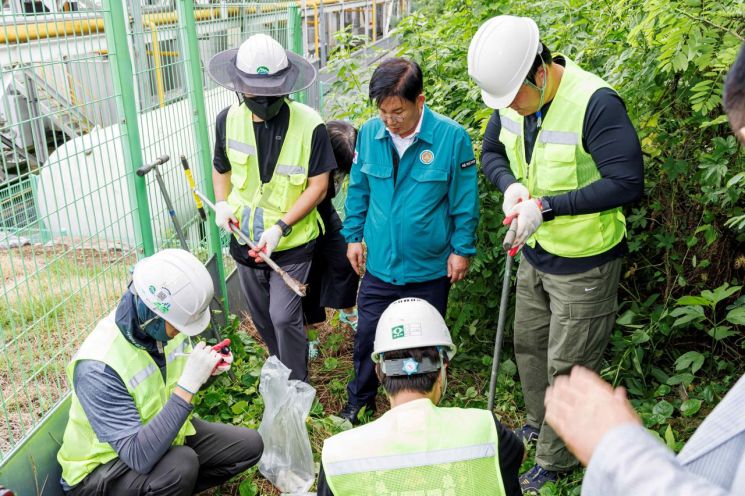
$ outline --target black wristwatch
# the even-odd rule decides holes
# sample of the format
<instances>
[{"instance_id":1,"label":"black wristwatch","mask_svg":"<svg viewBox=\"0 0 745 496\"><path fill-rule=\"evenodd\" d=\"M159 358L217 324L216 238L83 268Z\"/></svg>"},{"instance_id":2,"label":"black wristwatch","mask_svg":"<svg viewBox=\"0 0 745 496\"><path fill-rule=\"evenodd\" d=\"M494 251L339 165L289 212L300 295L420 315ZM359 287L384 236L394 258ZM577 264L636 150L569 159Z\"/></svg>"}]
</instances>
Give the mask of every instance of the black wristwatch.
<instances>
[{"instance_id":1,"label":"black wristwatch","mask_svg":"<svg viewBox=\"0 0 745 496\"><path fill-rule=\"evenodd\" d=\"M555 213L550 205L550 204L546 198L540 198L541 206L541 210L543 222L547 222L553 220L555 217Z\"/></svg>"},{"instance_id":2,"label":"black wristwatch","mask_svg":"<svg viewBox=\"0 0 745 496\"><path fill-rule=\"evenodd\" d=\"M280 228L282 232L282 237L286 237L290 235L292 231L292 226L290 226L284 222L280 219L276 223Z\"/></svg>"}]
</instances>

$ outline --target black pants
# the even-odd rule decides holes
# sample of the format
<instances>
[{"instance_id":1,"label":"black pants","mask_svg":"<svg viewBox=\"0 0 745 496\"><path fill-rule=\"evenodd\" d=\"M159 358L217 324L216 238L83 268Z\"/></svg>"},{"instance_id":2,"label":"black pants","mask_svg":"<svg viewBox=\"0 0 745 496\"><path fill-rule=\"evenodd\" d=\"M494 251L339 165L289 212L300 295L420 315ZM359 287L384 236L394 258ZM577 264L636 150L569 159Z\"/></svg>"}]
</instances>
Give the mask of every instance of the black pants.
<instances>
[{"instance_id":1,"label":"black pants","mask_svg":"<svg viewBox=\"0 0 745 496\"><path fill-rule=\"evenodd\" d=\"M75 496L110 495L187 496L224 483L232 477L246 470L258 462L263 452L263 442L256 431L247 428L192 419L196 431L195 435L187 437L185 445L171 447L149 474L140 474L132 470L123 462L117 458L99 467L66 494Z\"/></svg>"},{"instance_id":2,"label":"black pants","mask_svg":"<svg viewBox=\"0 0 745 496\"><path fill-rule=\"evenodd\" d=\"M370 405L374 402L379 382L375 372L375 367L371 358L377 325L382 313L392 302L405 297L415 297L423 299L431 304L444 316L446 311L450 284L448 276L430 281L400 285L387 283L367 272L362 279L358 296L358 326L355 340L353 356L355 373L355 377L347 386L349 403L356 406Z\"/></svg>"},{"instance_id":3,"label":"black pants","mask_svg":"<svg viewBox=\"0 0 745 496\"><path fill-rule=\"evenodd\" d=\"M313 259L307 282L308 290L302 301L305 324L314 324L326 321L326 308L341 309L351 308L356 304L359 277L355 272L346 256L347 244L339 229L334 231L329 230L317 238Z\"/></svg>"}]
</instances>

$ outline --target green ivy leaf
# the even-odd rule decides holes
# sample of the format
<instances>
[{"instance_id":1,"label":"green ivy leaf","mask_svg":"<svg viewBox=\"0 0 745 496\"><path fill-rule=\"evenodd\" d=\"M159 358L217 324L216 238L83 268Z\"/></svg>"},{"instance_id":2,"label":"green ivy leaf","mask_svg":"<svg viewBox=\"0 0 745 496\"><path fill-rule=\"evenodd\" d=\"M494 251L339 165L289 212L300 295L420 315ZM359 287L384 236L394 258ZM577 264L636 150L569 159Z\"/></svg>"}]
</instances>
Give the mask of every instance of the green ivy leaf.
<instances>
[{"instance_id":1,"label":"green ivy leaf","mask_svg":"<svg viewBox=\"0 0 745 496\"><path fill-rule=\"evenodd\" d=\"M691 372L694 374L701 368L704 362L705 358L703 354L699 352L694 351L690 351L680 356L675 362L675 367L677 371L687 370L690 367Z\"/></svg>"},{"instance_id":2,"label":"green ivy leaf","mask_svg":"<svg viewBox=\"0 0 745 496\"><path fill-rule=\"evenodd\" d=\"M690 417L696 414L700 410L702 402L700 399L688 399L681 404L680 409L681 413L686 417Z\"/></svg>"},{"instance_id":3,"label":"green ivy leaf","mask_svg":"<svg viewBox=\"0 0 745 496\"><path fill-rule=\"evenodd\" d=\"M666 418L670 418L674 412L674 408L672 404L665 400L660 400L653 408L652 413L655 415L660 415Z\"/></svg>"},{"instance_id":4,"label":"green ivy leaf","mask_svg":"<svg viewBox=\"0 0 745 496\"><path fill-rule=\"evenodd\" d=\"M732 310L726 315L725 319L729 322L736 325L745 325L745 306L741 306Z\"/></svg>"}]
</instances>

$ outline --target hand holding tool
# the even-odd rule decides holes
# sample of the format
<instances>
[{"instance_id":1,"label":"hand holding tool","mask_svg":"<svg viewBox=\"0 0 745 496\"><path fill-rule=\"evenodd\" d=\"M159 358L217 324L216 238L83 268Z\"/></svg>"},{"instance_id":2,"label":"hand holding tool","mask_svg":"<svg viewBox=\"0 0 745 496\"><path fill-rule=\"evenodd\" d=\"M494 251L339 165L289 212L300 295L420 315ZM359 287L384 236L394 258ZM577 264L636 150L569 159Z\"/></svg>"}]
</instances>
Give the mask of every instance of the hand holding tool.
<instances>
[{"instance_id":1,"label":"hand holding tool","mask_svg":"<svg viewBox=\"0 0 745 496\"><path fill-rule=\"evenodd\" d=\"M512 245L512 249L521 247L531 235L536 232L543 222L543 216L541 210L540 200L533 197L532 199L518 203L508 213L503 224L511 226L513 221L517 219L517 227L515 237Z\"/></svg>"},{"instance_id":2,"label":"hand holding tool","mask_svg":"<svg viewBox=\"0 0 745 496\"><path fill-rule=\"evenodd\" d=\"M306 285L293 278L278 265L263 251L258 249L258 246L244 233L240 229L237 223L229 221L229 226L232 232L252 250L256 252L257 256L269 266L273 270L279 274L290 289L301 297L306 295ZM216 209L215 205L202 193L194 188L193 193L200 198L204 204L214 212Z\"/></svg>"},{"instance_id":3,"label":"hand holding tool","mask_svg":"<svg viewBox=\"0 0 745 496\"><path fill-rule=\"evenodd\" d=\"M177 385L192 394L196 394L212 374L216 367L222 359L222 355L211 347L207 347L205 342L203 341L196 345L189 355L181 376L178 381Z\"/></svg>"},{"instance_id":4,"label":"hand holding tool","mask_svg":"<svg viewBox=\"0 0 745 496\"><path fill-rule=\"evenodd\" d=\"M517 204L521 202L526 201L530 198L530 194L527 188L522 183L516 182L506 188L504 194L504 198L502 208L505 215Z\"/></svg>"},{"instance_id":5,"label":"hand holding tool","mask_svg":"<svg viewBox=\"0 0 745 496\"><path fill-rule=\"evenodd\" d=\"M221 361L217 365L215 369L212 373L213 377L214 376L221 374L229 370L232 364L233 360L233 355L231 351L229 346L231 342L230 339L226 338L221 342L213 346L211 348L221 354Z\"/></svg>"},{"instance_id":6,"label":"hand holding tool","mask_svg":"<svg viewBox=\"0 0 745 496\"><path fill-rule=\"evenodd\" d=\"M276 248L282 236L282 230L279 225L275 224L263 232L257 244L257 251L264 251L269 257ZM256 261L260 262L257 252L251 249L248 254L257 259Z\"/></svg>"},{"instance_id":7,"label":"hand holding tool","mask_svg":"<svg viewBox=\"0 0 745 496\"><path fill-rule=\"evenodd\" d=\"M230 221L238 225L238 221L234 215L232 207L225 201L220 201L215 203L215 221L216 225L231 234Z\"/></svg>"}]
</instances>

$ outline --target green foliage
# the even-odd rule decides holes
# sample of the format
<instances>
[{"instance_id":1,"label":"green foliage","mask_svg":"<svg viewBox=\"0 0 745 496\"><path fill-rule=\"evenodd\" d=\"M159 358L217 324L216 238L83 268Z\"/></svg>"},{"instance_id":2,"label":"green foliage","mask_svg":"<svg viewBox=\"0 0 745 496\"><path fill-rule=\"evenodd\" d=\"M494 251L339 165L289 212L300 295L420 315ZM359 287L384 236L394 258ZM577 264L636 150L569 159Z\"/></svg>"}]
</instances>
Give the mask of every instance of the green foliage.
<instances>
[{"instance_id":1,"label":"green foliage","mask_svg":"<svg viewBox=\"0 0 745 496\"><path fill-rule=\"evenodd\" d=\"M593 2L545 0L530 2L443 0L424 3L396 27L402 43L397 53L414 59L423 67L426 102L435 110L455 119L469 131L478 155L481 138L492 111L486 108L467 73L467 51L471 38L483 20L501 13L533 17L539 25L542 39L554 52L561 52L607 80L622 96L641 141L645 162L645 198L626 210L630 253L619 296L621 308L602 374L615 384L624 384L646 425L677 450L703 414L710 410L743 371L745 297L740 297L745 261L745 160L720 106L724 76L744 40L745 4L742 0L630 0ZM448 316L459 351L453 366L488 376L505 261L500 245L503 237L501 194L480 176L481 221L478 229L477 256L472 260L469 277L452 289ZM365 96L370 70L363 70L352 60L333 61L339 77L334 91L346 95L340 114L360 124L374 113ZM478 406L483 400L483 384L458 384L452 404ZM500 398L499 405L519 409L521 399L514 378L502 373L499 386L511 394ZM512 356L509 348L515 296L507 308L507 339L503 358ZM569 483L545 494L569 494L577 489Z\"/></svg>"}]
</instances>

